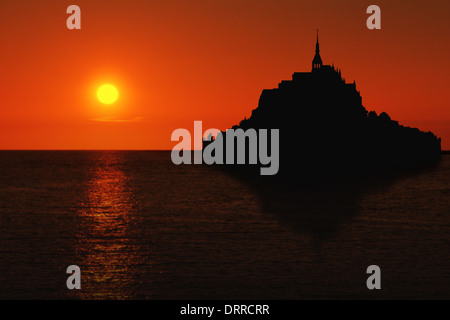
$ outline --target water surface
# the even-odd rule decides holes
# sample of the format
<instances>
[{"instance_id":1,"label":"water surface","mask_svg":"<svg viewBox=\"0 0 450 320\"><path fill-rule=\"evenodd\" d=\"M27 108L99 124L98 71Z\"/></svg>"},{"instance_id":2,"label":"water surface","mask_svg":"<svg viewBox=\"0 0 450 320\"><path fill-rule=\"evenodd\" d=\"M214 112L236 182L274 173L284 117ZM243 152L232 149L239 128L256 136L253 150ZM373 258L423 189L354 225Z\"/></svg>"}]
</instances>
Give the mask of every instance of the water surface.
<instances>
[{"instance_id":1,"label":"water surface","mask_svg":"<svg viewBox=\"0 0 450 320\"><path fill-rule=\"evenodd\" d=\"M172 164L169 152L77 151L1 151L0 157L0 298L69 299L292 299L313 298L450 298L450 211L450 155L444 155L438 167L413 174L392 176L363 183L348 183L338 187L320 186L305 188L254 185L236 177L209 167L189 165L177 166ZM380 265L382 272L382 291L369 291L366 287L366 268L373 264ZM82 289L71 291L66 288L66 268L73 264L80 266L82 273Z\"/></svg>"}]
</instances>

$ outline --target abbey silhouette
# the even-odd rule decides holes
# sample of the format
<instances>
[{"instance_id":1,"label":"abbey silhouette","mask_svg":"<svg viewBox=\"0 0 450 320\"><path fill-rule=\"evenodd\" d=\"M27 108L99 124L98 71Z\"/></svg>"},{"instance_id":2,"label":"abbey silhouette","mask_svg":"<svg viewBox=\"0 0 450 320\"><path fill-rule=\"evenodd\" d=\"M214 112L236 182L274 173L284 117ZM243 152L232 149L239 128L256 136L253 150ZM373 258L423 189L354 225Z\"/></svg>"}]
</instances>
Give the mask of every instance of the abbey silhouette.
<instances>
[{"instance_id":1,"label":"abbey silhouette","mask_svg":"<svg viewBox=\"0 0 450 320\"><path fill-rule=\"evenodd\" d=\"M418 129L403 126L394 121L384 112L378 115L373 111L368 112L362 104L362 99L355 82L347 84L342 77L341 71L330 65L324 65L320 52L318 33L311 72L295 72L290 80L279 83L278 88L263 90L257 108L253 110L250 118L243 120L232 129L280 129L280 175L290 176L294 174L311 176L322 175L383 171L395 168L406 167L433 163L441 157L441 140L430 132L422 132ZM205 146L212 141L203 141Z\"/></svg>"}]
</instances>

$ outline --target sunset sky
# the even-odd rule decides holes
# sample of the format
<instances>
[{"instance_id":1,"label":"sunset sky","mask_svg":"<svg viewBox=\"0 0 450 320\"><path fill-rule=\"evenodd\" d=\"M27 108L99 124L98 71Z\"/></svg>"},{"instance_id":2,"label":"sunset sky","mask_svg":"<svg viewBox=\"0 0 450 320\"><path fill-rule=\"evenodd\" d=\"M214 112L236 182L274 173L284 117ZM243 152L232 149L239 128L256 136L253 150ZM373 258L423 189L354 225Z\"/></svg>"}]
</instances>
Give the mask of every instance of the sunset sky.
<instances>
[{"instance_id":1,"label":"sunset sky","mask_svg":"<svg viewBox=\"0 0 450 320\"><path fill-rule=\"evenodd\" d=\"M363 105L369 110L384 111L402 124L433 131L443 139L442 149L450 149L450 18L450 0L412 1L319 0L313 1L291 0L218 0L198 1L91 0L61 1L36 0L32 1L3 1L0 5L0 149L170 149L177 143L170 140L171 132L179 127L193 131L193 120L202 120L204 129L211 127L226 129L252 113L263 89L276 87L281 80L289 80L295 71L310 71L315 48L316 28L320 30L321 55L325 64L335 64L349 83L354 81L363 98ZM115 84L120 94L118 101L110 105L100 104L95 91L104 83ZM372 4L380 5L382 14L382 30L366 29L366 8ZM73 3L81 7L82 30L68 30L66 8Z\"/></svg>"}]
</instances>

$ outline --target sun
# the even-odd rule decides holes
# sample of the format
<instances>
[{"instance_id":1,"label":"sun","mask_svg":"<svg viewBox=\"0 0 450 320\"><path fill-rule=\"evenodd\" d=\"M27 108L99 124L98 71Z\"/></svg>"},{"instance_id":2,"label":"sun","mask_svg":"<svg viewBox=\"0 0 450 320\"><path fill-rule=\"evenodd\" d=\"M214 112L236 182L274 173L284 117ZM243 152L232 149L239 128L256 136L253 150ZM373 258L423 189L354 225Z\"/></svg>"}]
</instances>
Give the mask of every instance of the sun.
<instances>
[{"instance_id":1,"label":"sun","mask_svg":"<svg viewBox=\"0 0 450 320\"><path fill-rule=\"evenodd\" d=\"M117 88L114 85L110 84L105 84L101 86L100 86L97 91L97 97L100 102L104 104L111 104L117 101L117 100L119 96L119 92Z\"/></svg>"}]
</instances>

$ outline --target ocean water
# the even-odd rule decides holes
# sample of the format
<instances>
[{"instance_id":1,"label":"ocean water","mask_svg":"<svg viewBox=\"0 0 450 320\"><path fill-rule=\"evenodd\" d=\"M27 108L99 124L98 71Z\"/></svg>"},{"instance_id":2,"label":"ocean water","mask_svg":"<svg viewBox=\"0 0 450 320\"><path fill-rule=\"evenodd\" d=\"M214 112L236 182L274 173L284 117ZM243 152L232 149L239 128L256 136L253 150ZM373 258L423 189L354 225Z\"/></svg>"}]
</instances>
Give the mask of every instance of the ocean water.
<instances>
[{"instance_id":1,"label":"ocean water","mask_svg":"<svg viewBox=\"0 0 450 320\"><path fill-rule=\"evenodd\" d=\"M236 176L205 166L173 165L168 152L83 151L1 151L0 159L0 299L297 299L352 298L450 298L450 155L445 155L437 166L419 172L375 178L364 182L350 182L336 186L321 185L305 187L252 184ZM66 267L77 264L81 269L81 290L68 290L66 286ZM366 285L368 265L378 265L381 269L381 290L368 290Z\"/></svg>"}]
</instances>

